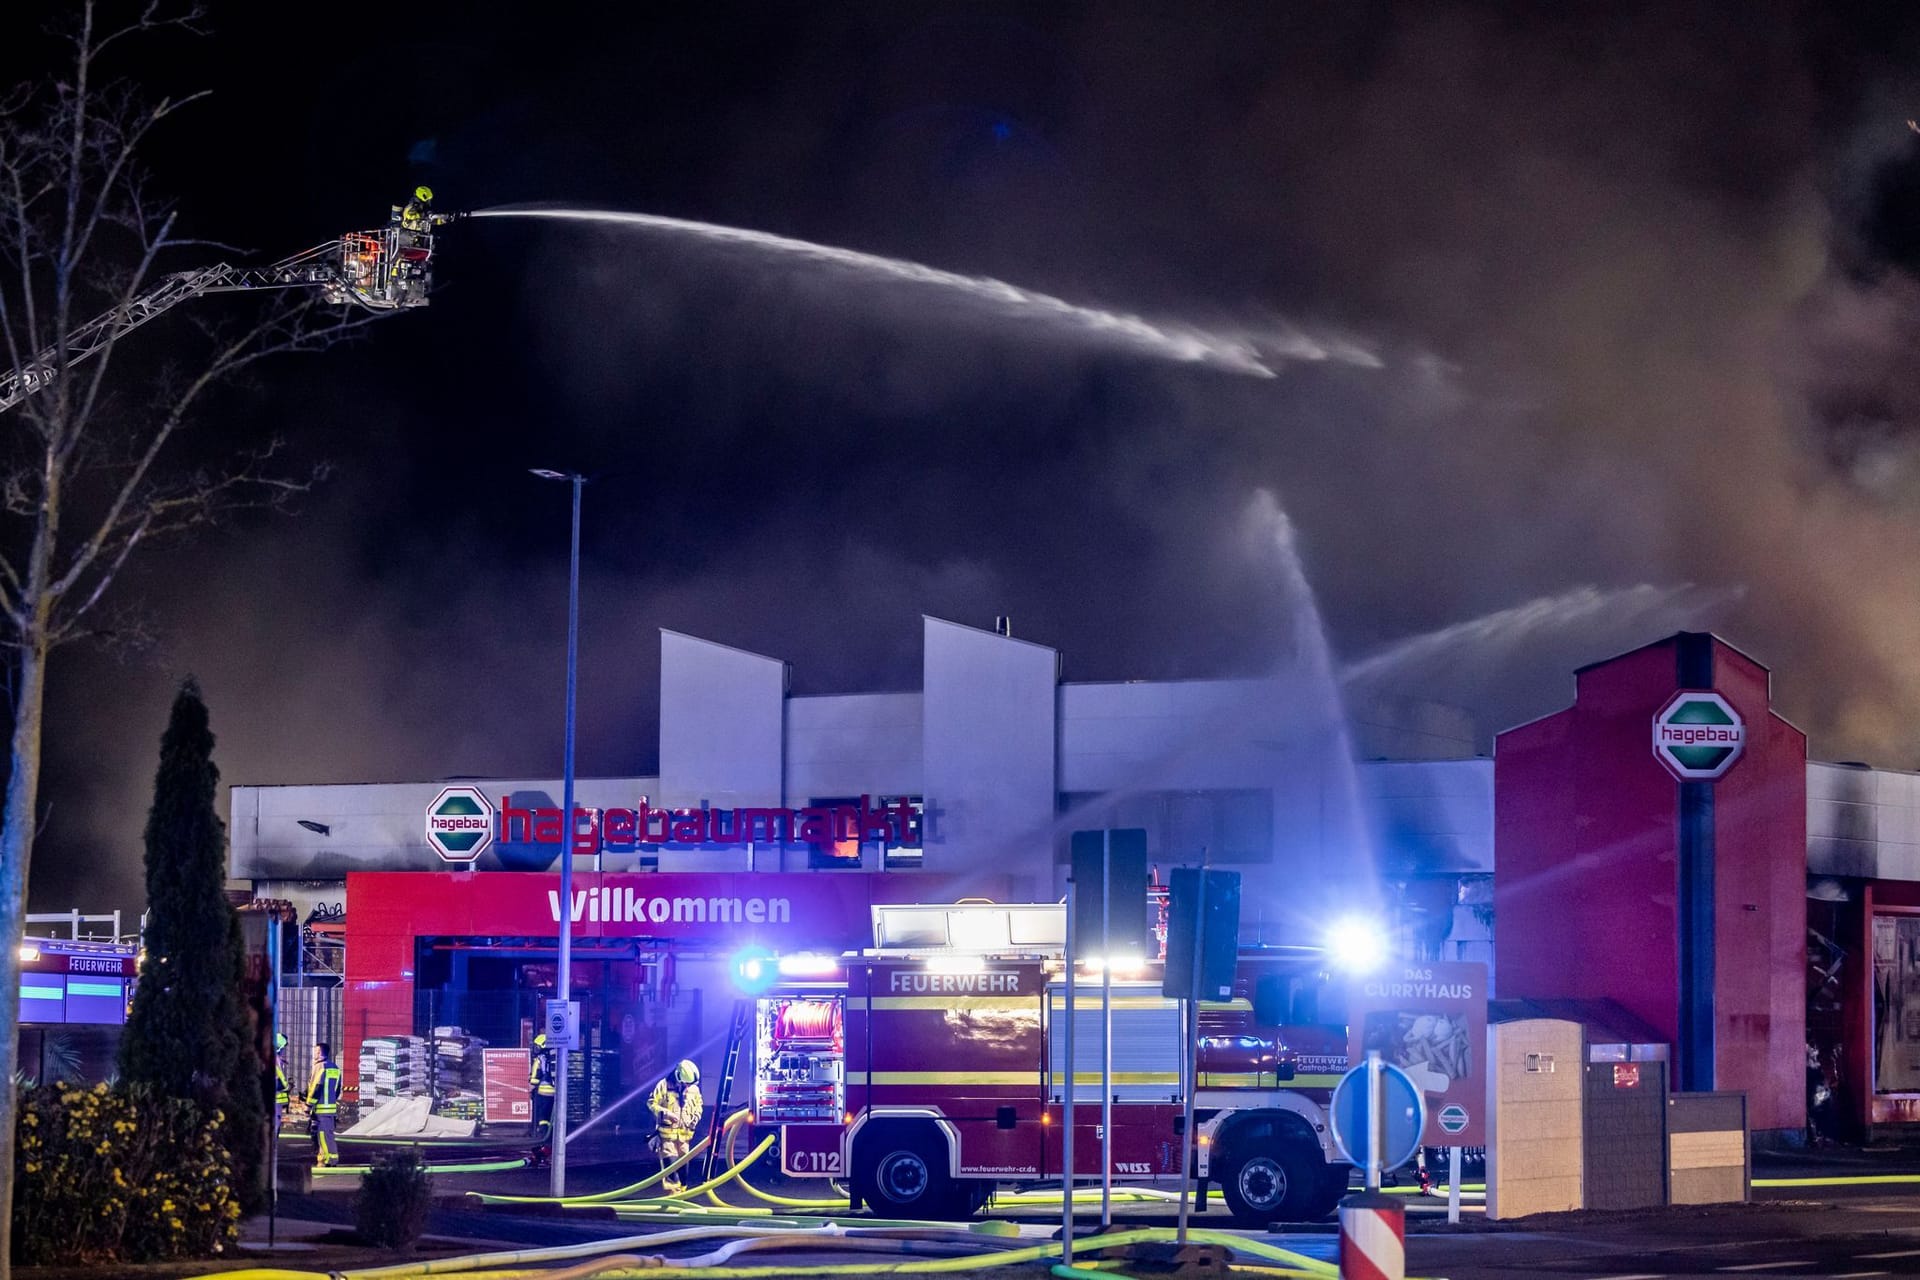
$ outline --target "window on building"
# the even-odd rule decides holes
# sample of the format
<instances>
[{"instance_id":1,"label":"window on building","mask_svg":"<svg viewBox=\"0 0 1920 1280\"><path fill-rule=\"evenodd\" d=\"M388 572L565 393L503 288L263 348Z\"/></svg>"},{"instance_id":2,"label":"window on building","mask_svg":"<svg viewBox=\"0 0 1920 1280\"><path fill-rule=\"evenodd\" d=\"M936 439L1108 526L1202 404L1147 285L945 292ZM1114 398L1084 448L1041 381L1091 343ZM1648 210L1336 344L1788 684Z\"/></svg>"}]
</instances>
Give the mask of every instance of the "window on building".
<instances>
[{"instance_id":1,"label":"window on building","mask_svg":"<svg viewBox=\"0 0 1920 1280\"><path fill-rule=\"evenodd\" d=\"M830 844L807 843L809 869L860 869L863 865L878 866L886 870L914 870L922 866L922 801L920 796L814 797L807 802L812 807L859 810L864 800L870 811L895 814L904 800L909 815L905 833L899 833L897 818L889 824L894 834L886 839L863 837L857 829L848 830Z\"/></svg>"}]
</instances>

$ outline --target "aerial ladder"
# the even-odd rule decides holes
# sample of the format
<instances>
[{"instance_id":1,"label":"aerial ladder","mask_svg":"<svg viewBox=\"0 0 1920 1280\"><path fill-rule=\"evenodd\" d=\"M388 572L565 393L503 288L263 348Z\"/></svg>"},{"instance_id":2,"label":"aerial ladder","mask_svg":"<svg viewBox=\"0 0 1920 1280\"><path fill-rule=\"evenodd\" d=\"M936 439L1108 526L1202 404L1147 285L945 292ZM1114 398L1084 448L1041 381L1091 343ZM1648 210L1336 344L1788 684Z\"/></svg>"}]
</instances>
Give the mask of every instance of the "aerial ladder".
<instances>
[{"instance_id":1,"label":"aerial ladder","mask_svg":"<svg viewBox=\"0 0 1920 1280\"><path fill-rule=\"evenodd\" d=\"M387 227L345 234L269 265L239 266L224 263L166 275L150 290L85 323L23 365L0 373L0 414L49 385L60 373L111 347L118 339L183 303L208 294L313 288L329 304L360 307L377 314L427 306L431 289L435 228L466 215L433 213L395 206Z\"/></svg>"}]
</instances>

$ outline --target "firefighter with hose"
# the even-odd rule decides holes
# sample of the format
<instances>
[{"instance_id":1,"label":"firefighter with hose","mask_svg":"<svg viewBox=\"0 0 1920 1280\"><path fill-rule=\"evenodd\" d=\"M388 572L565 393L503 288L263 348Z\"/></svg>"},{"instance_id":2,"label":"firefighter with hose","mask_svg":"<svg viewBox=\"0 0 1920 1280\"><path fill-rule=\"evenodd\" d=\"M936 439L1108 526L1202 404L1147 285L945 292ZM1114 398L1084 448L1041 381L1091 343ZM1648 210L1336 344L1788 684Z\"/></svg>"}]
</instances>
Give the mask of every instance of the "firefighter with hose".
<instances>
[{"instance_id":1,"label":"firefighter with hose","mask_svg":"<svg viewBox=\"0 0 1920 1280\"><path fill-rule=\"evenodd\" d=\"M534 1037L529 1079L529 1092L533 1107L535 1146L529 1158L533 1167L544 1167L549 1160L552 1146L552 1124L556 1098L556 1056L548 1041L547 1034L543 1030Z\"/></svg>"},{"instance_id":2,"label":"firefighter with hose","mask_svg":"<svg viewBox=\"0 0 1920 1280\"><path fill-rule=\"evenodd\" d=\"M688 1154L702 1114L703 1100L698 1086L699 1072L697 1065L689 1059L683 1059L657 1083L649 1099L649 1108L654 1117L656 1128L653 1144L665 1168ZM676 1194L686 1189L676 1175L668 1175L662 1183L668 1194Z\"/></svg>"},{"instance_id":3,"label":"firefighter with hose","mask_svg":"<svg viewBox=\"0 0 1920 1280\"><path fill-rule=\"evenodd\" d=\"M394 206L390 219L404 230L412 232L425 232L435 224L432 209L433 193L431 188L421 184L415 188L411 197L404 206Z\"/></svg>"}]
</instances>

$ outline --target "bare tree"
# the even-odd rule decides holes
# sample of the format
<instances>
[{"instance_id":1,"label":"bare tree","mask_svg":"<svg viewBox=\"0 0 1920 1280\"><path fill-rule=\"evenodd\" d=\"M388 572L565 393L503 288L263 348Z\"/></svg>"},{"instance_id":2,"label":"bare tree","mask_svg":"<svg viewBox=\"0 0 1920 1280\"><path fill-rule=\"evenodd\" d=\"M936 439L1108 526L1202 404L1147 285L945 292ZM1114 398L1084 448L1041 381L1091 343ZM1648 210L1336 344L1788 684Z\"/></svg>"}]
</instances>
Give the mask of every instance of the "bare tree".
<instances>
[{"instance_id":1,"label":"bare tree","mask_svg":"<svg viewBox=\"0 0 1920 1280\"><path fill-rule=\"evenodd\" d=\"M115 347L184 262L180 250L211 250L177 234L173 206L157 196L140 156L151 135L194 98L152 100L110 70L122 51L168 29L195 29L200 11L146 0L111 18L106 0L77 4L58 74L0 95L0 374L11 369L33 393L0 418L0 644L6 648L11 741L0 833L0 1280L9 1276L20 956L40 771L45 681L49 654L60 645L111 631L100 607L116 575L139 548L242 507L278 506L315 479L278 474L271 440L218 470L182 466L176 455L213 389L270 354L323 347L374 317L322 309L311 291L282 292L217 311L246 313L239 327L198 326L192 361L163 368L142 359L131 378ZM73 335L101 315L120 320L83 350Z\"/></svg>"}]
</instances>

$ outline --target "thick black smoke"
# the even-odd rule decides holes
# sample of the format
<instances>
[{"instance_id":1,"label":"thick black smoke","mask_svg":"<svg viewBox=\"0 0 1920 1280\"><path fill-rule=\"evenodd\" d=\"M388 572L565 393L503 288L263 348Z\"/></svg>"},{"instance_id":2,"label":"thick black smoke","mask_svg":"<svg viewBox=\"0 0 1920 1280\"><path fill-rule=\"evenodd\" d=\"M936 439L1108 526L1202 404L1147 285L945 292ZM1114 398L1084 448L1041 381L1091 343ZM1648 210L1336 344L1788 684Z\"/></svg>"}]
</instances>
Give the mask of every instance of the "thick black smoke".
<instances>
[{"instance_id":1,"label":"thick black smoke","mask_svg":"<svg viewBox=\"0 0 1920 1280\"><path fill-rule=\"evenodd\" d=\"M888 254L1261 339L1297 326L1376 351L1382 366L1281 361L1274 381L1145 359L953 308L937 292L867 288L647 234L471 222L449 237L441 298L355 349L279 366L224 406L212 438L272 428L341 471L295 521L247 526L150 561L126 588L150 610L163 645L133 662L66 654L56 670L37 903L132 898L137 834L168 692L184 670L202 678L229 782L323 781L557 770L566 496L524 468L577 466L597 474L588 494L582 772L650 769L660 625L790 658L801 691L914 687L922 611L979 623L1008 612L1020 634L1064 649L1069 678L1187 676L1260 670L1286 648L1288 597L1242 527L1256 489L1285 503L1339 652L1351 659L1408 636L1581 586L1698 585L1640 613L1580 612L1534 647L1489 643L1421 657L1395 692L1472 701L1486 731L1564 702L1571 666L1684 625L1713 625L1777 669L1779 701L1824 755L1920 766L1920 481L1915 452L1920 187L1919 88L1903 73L1915 32L1827 4L1763 5L790 6L446 14L434 41L357 63L283 44L279 5L227 12L201 66L229 108L175 159L188 214L210 233L279 251L382 216L391 191L428 179L452 208L553 200L724 221Z\"/></svg>"}]
</instances>

